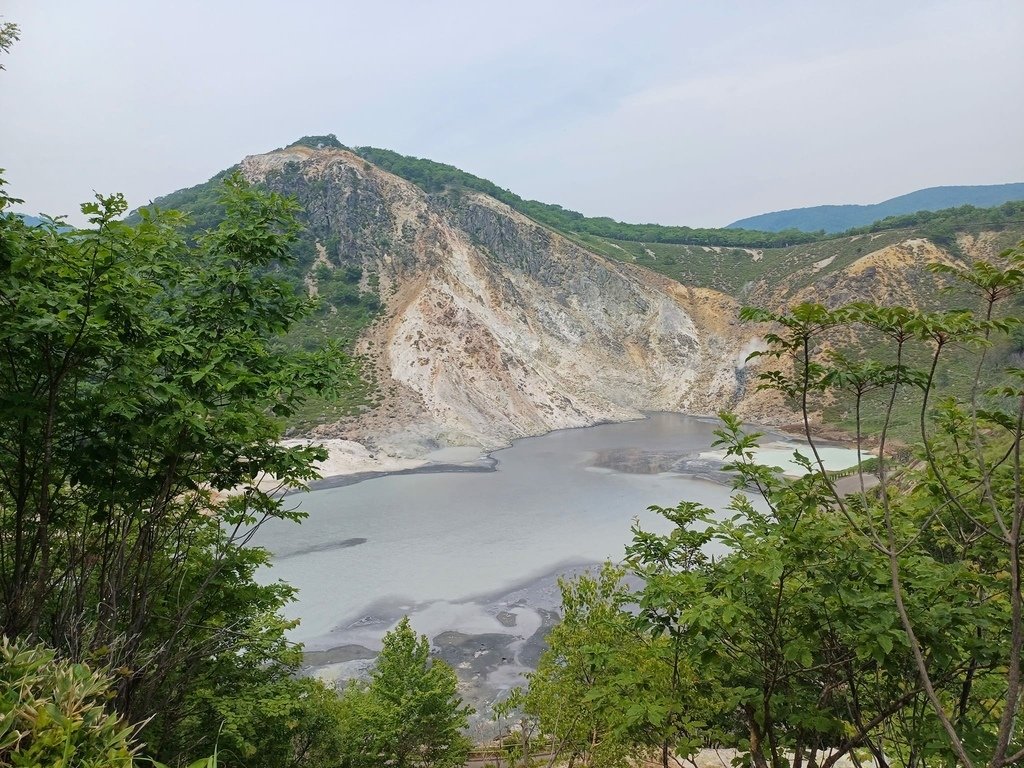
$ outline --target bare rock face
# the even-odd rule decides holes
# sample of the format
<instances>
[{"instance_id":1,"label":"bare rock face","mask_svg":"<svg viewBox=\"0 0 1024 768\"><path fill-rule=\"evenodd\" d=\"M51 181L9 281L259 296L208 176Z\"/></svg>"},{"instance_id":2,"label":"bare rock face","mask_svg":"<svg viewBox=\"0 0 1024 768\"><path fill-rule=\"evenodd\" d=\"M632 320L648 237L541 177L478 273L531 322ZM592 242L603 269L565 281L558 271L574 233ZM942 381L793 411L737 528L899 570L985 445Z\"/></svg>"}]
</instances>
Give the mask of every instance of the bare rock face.
<instances>
[{"instance_id":1,"label":"bare rock face","mask_svg":"<svg viewBox=\"0 0 1024 768\"><path fill-rule=\"evenodd\" d=\"M356 263L378 276L384 315L362 342L360 350L374 361L385 401L377 410L324 433L370 441L388 450L412 455L436 446L457 444L495 447L516 438L556 429L638 417L643 409L707 413L738 404L750 378L744 360L756 343L757 329L738 325L736 300L712 290L688 288L653 273L595 255L484 194L464 194L458 199L428 196L417 187L344 150L296 147L247 158L241 166L248 179L298 197L320 242L336 244L326 255L336 263Z\"/></svg>"}]
</instances>

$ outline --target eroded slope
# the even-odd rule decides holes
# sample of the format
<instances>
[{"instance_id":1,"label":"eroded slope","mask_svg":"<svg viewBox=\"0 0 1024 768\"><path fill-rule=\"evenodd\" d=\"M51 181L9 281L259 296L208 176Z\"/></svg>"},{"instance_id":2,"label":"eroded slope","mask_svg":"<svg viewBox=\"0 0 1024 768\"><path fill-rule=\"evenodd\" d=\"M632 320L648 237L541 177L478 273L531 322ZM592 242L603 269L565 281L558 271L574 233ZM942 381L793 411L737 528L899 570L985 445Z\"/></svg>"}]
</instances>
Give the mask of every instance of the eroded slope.
<instances>
[{"instance_id":1,"label":"eroded slope","mask_svg":"<svg viewBox=\"0 0 1024 768\"><path fill-rule=\"evenodd\" d=\"M457 200L426 196L421 190L344 150L298 147L247 158L241 166L248 179L296 196L326 248L326 258L337 266L352 262L376 277L386 310L359 347L376 363L385 401L374 412L340 426L321 428L320 432L369 439L386 448L410 453L445 444L498 445L516 437L562 428L637 417L642 410L677 410L705 414L740 401L745 386L745 357L757 337L756 329L738 325L736 300L715 291L684 287L657 274L593 254L483 194L464 194Z\"/></svg>"}]
</instances>

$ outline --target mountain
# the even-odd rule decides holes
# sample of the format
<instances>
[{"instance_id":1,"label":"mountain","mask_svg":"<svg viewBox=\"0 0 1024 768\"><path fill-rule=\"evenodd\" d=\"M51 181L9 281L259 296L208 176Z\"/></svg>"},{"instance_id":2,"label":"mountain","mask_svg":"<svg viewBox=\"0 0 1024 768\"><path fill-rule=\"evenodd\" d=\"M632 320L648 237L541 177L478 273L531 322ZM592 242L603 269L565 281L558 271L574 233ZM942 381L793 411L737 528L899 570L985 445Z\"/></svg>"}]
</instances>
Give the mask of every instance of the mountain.
<instances>
[{"instance_id":1,"label":"mountain","mask_svg":"<svg viewBox=\"0 0 1024 768\"><path fill-rule=\"evenodd\" d=\"M28 227L38 227L49 223L50 219L23 213L14 212L6 214L20 218ZM55 224L57 231L67 231L73 228L70 225L62 223Z\"/></svg>"},{"instance_id":2,"label":"mountain","mask_svg":"<svg viewBox=\"0 0 1024 768\"><path fill-rule=\"evenodd\" d=\"M796 230L808 233L815 232L837 233L868 225L887 218L924 211L934 211L967 205L979 208L994 207L1007 202L1024 200L1024 183L971 186L947 186L922 189L872 205L825 205L771 212L742 219L729 224L727 228L777 232Z\"/></svg>"},{"instance_id":3,"label":"mountain","mask_svg":"<svg viewBox=\"0 0 1024 768\"><path fill-rule=\"evenodd\" d=\"M783 232L746 231L618 222L608 217L589 217L558 205L525 199L486 180L449 165L422 158L406 156L389 150L370 147L357 147L351 150L381 168L412 182L429 193L464 189L485 193L538 222L564 233L657 243L746 247L769 247L817 240L816 234L791 230ZM325 137L309 137L298 142L323 148L323 139L336 141L333 136ZM336 148L345 148L339 142Z\"/></svg>"},{"instance_id":4,"label":"mountain","mask_svg":"<svg viewBox=\"0 0 1024 768\"><path fill-rule=\"evenodd\" d=\"M309 229L317 239L319 274L356 267L366 276L365 288L378 294L384 310L356 347L373 359L382 397L378 408L338 432L326 427L320 432L364 439L398 450L447 444L500 445L514 438L556 429L638 417L643 410L711 411L732 399L743 375L745 352L755 333L738 328L736 300L719 292L682 286L658 274L591 253L486 194L434 195L344 149L314 149L299 145L242 160L241 171L251 181L296 197L307 213Z\"/></svg>"},{"instance_id":5,"label":"mountain","mask_svg":"<svg viewBox=\"0 0 1024 768\"><path fill-rule=\"evenodd\" d=\"M299 289L322 297L322 310L291 343L313 343L316 337L338 337L367 360L367 388L357 408L339 408L326 404L310 416L315 436L354 439L372 448L411 457L448 444L496 447L513 439L557 429L639 417L643 411L660 410L710 414L727 407L761 423L786 423L792 416L783 402L755 388L755 363L746 359L758 347L764 328L740 324L737 313L744 302L777 310L806 299L835 304L855 299L938 307L944 280L927 269L932 262L957 263L969 256L991 256L1021 239L1024 207L1011 205L981 214L975 209L926 215L928 226L942 223L941 237L929 238L924 228L906 225L768 248L732 246L735 231L695 230L707 245L620 240L543 223L519 210L528 200L513 206L466 183L415 183L372 162L371 155L324 142L303 142L242 160L237 168L250 182L297 198L306 226L289 275ZM218 178L157 200L156 205L190 210L204 226L216 220Z\"/></svg>"}]
</instances>

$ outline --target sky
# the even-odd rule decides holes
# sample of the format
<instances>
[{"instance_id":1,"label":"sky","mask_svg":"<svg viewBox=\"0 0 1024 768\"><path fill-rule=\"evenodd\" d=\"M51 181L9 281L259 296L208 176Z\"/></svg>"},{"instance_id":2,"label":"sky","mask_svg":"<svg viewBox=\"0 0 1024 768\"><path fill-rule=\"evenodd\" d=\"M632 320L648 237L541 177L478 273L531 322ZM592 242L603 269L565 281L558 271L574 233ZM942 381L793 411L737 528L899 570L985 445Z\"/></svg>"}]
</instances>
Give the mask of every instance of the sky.
<instances>
[{"instance_id":1,"label":"sky","mask_svg":"<svg viewBox=\"0 0 1024 768\"><path fill-rule=\"evenodd\" d=\"M928 186L1024 182L1024 3L1019 0L857 0L719 0L464 1L190 0L165 1L0 0L0 21L18 23L22 37L0 63L0 167L23 211L73 215L96 192L123 192L132 206L203 181L246 156L289 144L303 135L333 133L347 146L373 145L453 164L527 197L625 221L716 227L761 212L820 204L871 203Z\"/></svg>"}]
</instances>

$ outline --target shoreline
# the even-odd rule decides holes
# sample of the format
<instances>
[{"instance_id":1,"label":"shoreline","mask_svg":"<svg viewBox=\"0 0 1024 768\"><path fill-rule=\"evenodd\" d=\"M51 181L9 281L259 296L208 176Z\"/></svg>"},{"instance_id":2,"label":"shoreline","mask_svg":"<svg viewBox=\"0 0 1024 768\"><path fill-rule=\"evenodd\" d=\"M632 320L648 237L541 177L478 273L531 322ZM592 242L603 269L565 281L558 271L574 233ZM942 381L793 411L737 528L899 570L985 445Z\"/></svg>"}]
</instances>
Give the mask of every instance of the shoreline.
<instances>
[{"instance_id":1,"label":"shoreline","mask_svg":"<svg viewBox=\"0 0 1024 768\"><path fill-rule=\"evenodd\" d=\"M305 488L292 488L282 491L283 496L342 487L383 477L420 474L494 472L499 469L500 459L494 455L509 449L523 441L547 436L555 433L644 420L660 414L680 415L706 423L721 423L716 415L686 413L679 411L644 411L640 417L620 420L604 419L588 425L555 429L532 435L525 435L496 446L449 446L414 457L405 458L390 454L380 456L358 441L335 438L290 438L281 442L286 446L321 445L329 451L329 458L318 467L324 472L321 477L308 483ZM718 462L712 454L718 451L710 449L680 456L680 468L669 470L727 485L733 476L721 470L725 462ZM763 449L775 448L779 444L807 441L802 431L790 430L784 425L770 425L751 422L744 425L751 430L763 432ZM816 439L816 444L824 448L856 449L855 440L836 438L832 432ZM476 457L465 461L431 460L431 455L444 460L446 454L475 453Z\"/></svg>"},{"instance_id":2,"label":"shoreline","mask_svg":"<svg viewBox=\"0 0 1024 768\"><path fill-rule=\"evenodd\" d=\"M285 491L283 495L289 495L305 492L305 490L314 491L342 487L381 477L438 473L484 473L497 471L497 462L488 455L483 455L474 463L438 463L428 462L417 466L391 470L365 470L324 476L307 484L307 489L290 489Z\"/></svg>"}]
</instances>

